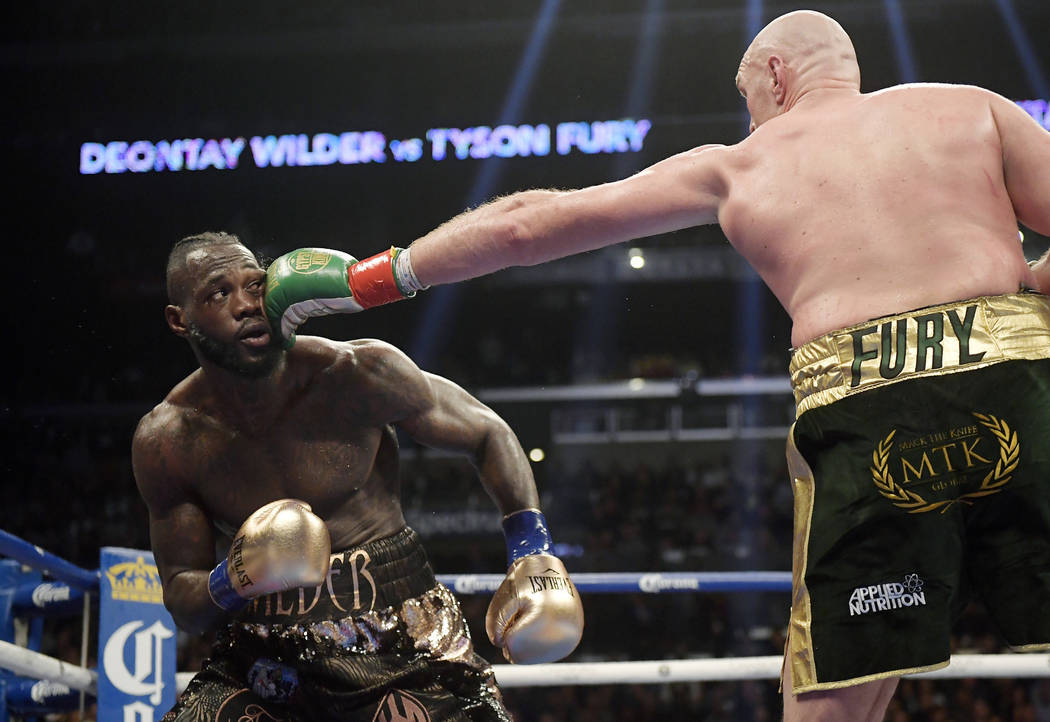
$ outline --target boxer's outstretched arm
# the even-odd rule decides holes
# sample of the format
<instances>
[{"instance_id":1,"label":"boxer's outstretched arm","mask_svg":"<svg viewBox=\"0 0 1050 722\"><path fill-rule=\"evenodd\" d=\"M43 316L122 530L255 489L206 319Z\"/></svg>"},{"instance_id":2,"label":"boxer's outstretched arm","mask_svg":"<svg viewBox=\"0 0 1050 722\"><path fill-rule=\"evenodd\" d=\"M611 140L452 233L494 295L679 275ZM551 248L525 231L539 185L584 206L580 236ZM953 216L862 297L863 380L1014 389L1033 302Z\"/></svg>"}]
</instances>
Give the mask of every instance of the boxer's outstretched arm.
<instances>
[{"instance_id":1,"label":"boxer's outstretched arm","mask_svg":"<svg viewBox=\"0 0 1050 722\"><path fill-rule=\"evenodd\" d=\"M455 282L483 275L511 266L532 265L621 242L715 222L727 188L725 169L731 147L712 145L695 148L660 162L626 179L572 191L531 190L506 196L459 215L411 244L411 265L422 286Z\"/></svg>"},{"instance_id":2,"label":"boxer's outstretched arm","mask_svg":"<svg viewBox=\"0 0 1050 722\"><path fill-rule=\"evenodd\" d=\"M151 545L163 585L164 602L179 627L191 633L200 633L213 627L225 617L225 612L211 602L208 590L209 570L215 565L215 542L212 526L207 516L194 500L175 470L180 466L176 454L181 453L169 435L175 417L165 402L141 420L135 432L132 447L132 465L136 482L149 511Z\"/></svg>"}]
</instances>

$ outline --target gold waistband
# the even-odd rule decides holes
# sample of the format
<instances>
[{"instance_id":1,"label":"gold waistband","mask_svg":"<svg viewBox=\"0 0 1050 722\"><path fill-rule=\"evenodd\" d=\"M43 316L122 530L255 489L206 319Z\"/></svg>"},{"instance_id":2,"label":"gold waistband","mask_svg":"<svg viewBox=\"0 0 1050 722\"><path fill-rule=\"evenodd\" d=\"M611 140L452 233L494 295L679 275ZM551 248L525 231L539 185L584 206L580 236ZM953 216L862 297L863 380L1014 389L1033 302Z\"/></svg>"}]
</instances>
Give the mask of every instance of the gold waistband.
<instances>
[{"instance_id":1,"label":"gold waistband","mask_svg":"<svg viewBox=\"0 0 1050 722\"><path fill-rule=\"evenodd\" d=\"M1010 360L1050 358L1050 298L1041 294L1025 293L979 298L921 309L873 320L833 332L807 343L793 352L789 369L797 408L797 415L851 395L908 379L970 370Z\"/></svg>"}]
</instances>

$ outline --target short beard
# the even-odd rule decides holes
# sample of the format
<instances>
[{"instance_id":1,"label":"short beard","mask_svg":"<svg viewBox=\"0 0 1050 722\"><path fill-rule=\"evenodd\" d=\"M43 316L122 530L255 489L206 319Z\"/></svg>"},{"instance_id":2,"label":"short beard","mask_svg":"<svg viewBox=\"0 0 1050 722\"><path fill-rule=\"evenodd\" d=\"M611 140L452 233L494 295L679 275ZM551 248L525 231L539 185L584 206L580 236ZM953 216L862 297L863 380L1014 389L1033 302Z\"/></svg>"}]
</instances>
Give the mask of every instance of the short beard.
<instances>
[{"instance_id":1,"label":"short beard","mask_svg":"<svg viewBox=\"0 0 1050 722\"><path fill-rule=\"evenodd\" d=\"M238 353L237 345L224 343L205 334L197 324L190 322L187 326L189 338L194 342L201 355L216 366L246 378L260 378L268 375L276 366L281 356L281 348L274 343L267 346L264 354L254 358L246 359Z\"/></svg>"}]
</instances>

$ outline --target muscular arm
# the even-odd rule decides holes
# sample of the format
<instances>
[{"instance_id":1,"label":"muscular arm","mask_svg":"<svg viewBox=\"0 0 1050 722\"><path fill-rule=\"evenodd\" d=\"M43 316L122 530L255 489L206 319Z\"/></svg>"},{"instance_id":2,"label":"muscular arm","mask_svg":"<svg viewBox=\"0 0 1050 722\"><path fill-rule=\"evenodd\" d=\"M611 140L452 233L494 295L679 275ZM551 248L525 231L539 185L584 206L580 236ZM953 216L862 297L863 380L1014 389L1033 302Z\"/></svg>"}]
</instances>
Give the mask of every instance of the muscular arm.
<instances>
[{"instance_id":1,"label":"muscular arm","mask_svg":"<svg viewBox=\"0 0 1050 722\"><path fill-rule=\"evenodd\" d=\"M712 145L695 148L660 162L624 180L570 191L533 190L516 193L467 211L414 242L411 247L412 266L422 285L445 284L483 275L511 266L536 264L617 243L717 221L718 210L726 191L725 169L728 147Z\"/></svg>"},{"instance_id":2,"label":"muscular arm","mask_svg":"<svg viewBox=\"0 0 1050 722\"><path fill-rule=\"evenodd\" d=\"M140 492L149 509L151 545L162 581L165 605L180 628L192 633L198 633L213 628L226 614L212 602L208 590L208 575L215 562L214 537L210 521L188 490L185 480L180 478L177 470L176 442L165 434L165 427L172 423L171 413L160 408L143 418L136 431L132 447L133 472Z\"/></svg>"},{"instance_id":3,"label":"muscular arm","mask_svg":"<svg viewBox=\"0 0 1050 722\"><path fill-rule=\"evenodd\" d=\"M1018 220L1026 226L1044 235L1050 235L1050 132L1044 129L1028 114L1015 104L997 95L992 94L991 107L999 134L1002 148L1004 176L1008 193ZM1044 293L1050 292L1050 258L1045 254L1033 267L1038 289Z\"/></svg>"},{"instance_id":4,"label":"muscular arm","mask_svg":"<svg viewBox=\"0 0 1050 722\"><path fill-rule=\"evenodd\" d=\"M539 502L531 467L515 435L507 423L490 409L451 381L422 371L402 352L382 342L370 341L358 349L361 367L368 370L382 390L374 407L383 410L379 422L397 424L416 441L426 446L465 455L477 471L483 486L503 515L525 508L538 507Z\"/></svg>"},{"instance_id":5,"label":"muscular arm","mask_svg":"<svg viewBox=\"0 0 1050 722\"><path fill-rule=\"evenodd\" d=\"M413 415L401 421L400 425L413 439L427 446L465 454L478 472L482 484L503 515L525 508L538 508L539 502L531 467L516 436L507 423L490 409L451 381L431 374L424 374L432 401Z\"/></svg>"}]
</instances>

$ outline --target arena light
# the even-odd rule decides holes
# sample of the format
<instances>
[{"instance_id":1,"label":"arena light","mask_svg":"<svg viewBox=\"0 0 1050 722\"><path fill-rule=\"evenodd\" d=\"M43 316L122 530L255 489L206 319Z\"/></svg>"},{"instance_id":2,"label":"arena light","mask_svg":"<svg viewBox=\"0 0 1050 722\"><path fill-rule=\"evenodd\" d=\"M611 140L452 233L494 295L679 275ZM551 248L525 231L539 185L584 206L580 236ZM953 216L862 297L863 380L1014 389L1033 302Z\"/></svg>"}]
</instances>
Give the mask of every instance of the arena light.
<instances>
[{"instance_id":1,"label":"arena light","mask_svg":"<svg viewBox=\"0 0 1050 722\"><path fill-rule=\"evenodd\" d=\"M542 462L545 458L545 453L543 449L538 447L530 450L528 455L530 460L535 463Z\"/></svg>"},{"instance_id":2,"label":"arena light","mask_svg":"<svg viewBox=\"0 0 1050 722\"><path fill-rule=\"evenodd\" d=\"M609 371L603 365L615 357L621 326L619 322L624 309L622 288L615 281L617 271L608 271L603 267L602 271L592 276L584 291L587 300L582 306L573 340L572 358L587 360L588 372L601 375ZM657 86L659 52L664 22L664 0L646 0L643 18L639 28L629 75L625 85L624 108L628 117L640 117L649 108L653 86ZM640 170L644 162L636 155L619 153L610 167L609 180L616 180L626 177ZM635 270L644 265L644 258L629 257L628 262Z\"/></svg>"},{"instance_id":3,"label":"arena light","mask_svg":"<svg viewBox=\"0 0 1050 722\"><path fill-rule=\"evenodd\" d=\"M638 248L632 248L629 252L629 257L628 262L631 267L635 269L640 269L644 267L646 262L642 249Z\"/></svg>"},{"instance_id":4,"label":"arena light","mask_svg":"<svg viewBox=\"0 0 1050 722\"><path fill-rule=\"evenodd\" d=\"M513 122L520 114L533 84L534 78L560 6L560 0L544 0L532 28L529 39L503 103L499 116L501 125ZM460 284L440 286L432 290L416 327L410 355L423 367L431 366L448 337L448 330L452 324L461 291ZM479 205L492 196L497 187L504 165L488 162L480 166L472 186L467 195L465 206L472 207Z\"/></svg>"},{"instance_id":5,"label":"arena light","mask_svg":"<svg viewBox=\"0 0 1050 722\"><path fill-rule=\"evenodd\" d=\"M764 287L757 274L747 265L745 275L737 284L734 314L736 323L732 342L737 373L742 376L755 376L759 374L762 351L760 339L766 336L766 320L762 303ZM742 478L755 477L759 472L759 440L740 437L734 440L732 453L739 462L735 468ZM731 604L730 616L732 623L743 629L751 628L760 617L757 597ZM764 4L761 0L747 0L743 45L747 47L763 27ZM739 528L739 543L753 547L758 536L757 522L747 515ZM758 404L757 397L745 397L741 401L745 418L753 413ZM747 136L749 127L741 128L742 135ZM749 114L744 113L744 122L749 125Z\"/></svg>"},{"instance_id":6,"label":"arena light","mask_svg":"<svg viewBox=\"0 0 1050 722\"><path fill-rule=\"evenodd\" d=\"M640 117L649 106L655 77L658 71L659 48L664 20L664 8L665 0L646 0L645 11L632 65L625 107L629 117ZM614 180L625 177L641 169L641 162L637 157L627 154L620 154L615 161L614 170Z\"/></svg>"},{"instance_id":7,"label":"arena light","mask_svg":"<svg viewBox=\"0 0 1050 722\"><path fill-rule=\"evenodd\" d=\"M755 375L758 371L758 363L760 354L759 341L764 335L765 318L761 305L763 289L761 281L755 272L748 267L745 277L739 282L735 307L736 325L736 334L735 348L737 360L737 370L742 375ZM748 0L746 8L744 47L749 46L752 39L759 33L763 26L764 4L761 0ZM748 128L744 127L743 135L747 136Z\"/></svg>"},{"instance_id":8,"label":"arena light","mask_svg":"<svg viewBox=\"0 0 1050 722\"><path fill-rule=\"evenodd\" d=\"M1050 85L1039 59L1011 0L996 0L998 8L1013 42L1014 48L1022 64L1029 86L1035 93L1044 98L1050 97ZM1044 127L1049 127L1044 121Z\"/></svg>"},{"instance_id":9,"label":"arena light","mask_svg":"<svg viewBox=\"0 0 1050 722\"><path fill-rule=\"evenodd\" d=\"M918 73L912 50L912 45L901 8L899 0L884 0L884 5L890 30L899 79L901 83L913 83L918 81Z\"/></svg>"},{"instance_id":10,"label":"arena light","mask_svg":"<svg viewBox=\"0 0 1050 722\"><path fill-rule=\"evenodd\" d=\"M1019 100L1015 102L1045 128L1050 130L1050 102L1044 99L1031 99L1029 100Z\"/></svg>"}]
</instances>

